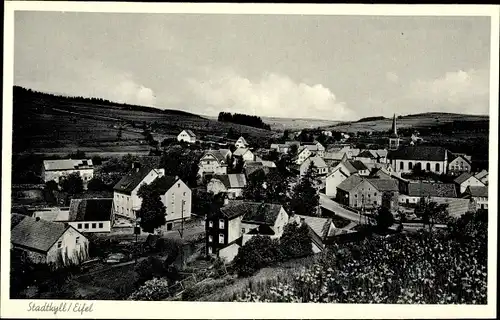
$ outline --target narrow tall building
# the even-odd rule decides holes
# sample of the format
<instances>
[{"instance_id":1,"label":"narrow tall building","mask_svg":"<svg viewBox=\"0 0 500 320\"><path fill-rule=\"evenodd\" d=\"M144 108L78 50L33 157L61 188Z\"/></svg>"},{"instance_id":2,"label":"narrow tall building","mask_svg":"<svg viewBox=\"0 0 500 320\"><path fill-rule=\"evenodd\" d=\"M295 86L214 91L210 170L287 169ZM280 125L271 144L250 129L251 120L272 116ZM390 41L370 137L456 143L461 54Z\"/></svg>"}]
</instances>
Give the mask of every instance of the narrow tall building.
<instances>
[{"instance_id":1,"label":"narrow tall building","mask_svg":"<svg viewBox=\"0 0 500 320\"><path fill-rule=\"evenodd\" d=\"M400 144L400 140L399 136L397 132L396 116L394 113L392 125L391 134L389 138L389 150L396 150L398 149Z\"/></svg>"}]
</instances>

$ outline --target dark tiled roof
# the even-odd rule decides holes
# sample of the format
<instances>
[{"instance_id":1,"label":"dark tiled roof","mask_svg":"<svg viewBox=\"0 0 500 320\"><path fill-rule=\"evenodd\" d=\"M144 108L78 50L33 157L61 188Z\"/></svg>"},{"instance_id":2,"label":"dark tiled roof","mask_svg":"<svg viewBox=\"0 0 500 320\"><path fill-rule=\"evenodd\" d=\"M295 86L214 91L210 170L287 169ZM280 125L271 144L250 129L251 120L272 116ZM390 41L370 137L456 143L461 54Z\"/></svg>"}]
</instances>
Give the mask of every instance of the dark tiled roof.
<instances>
[{"instance_id":1,"label":"dark tiled roof","mask_svg":"<svg viewBox=\"0 0 500 320\"><path fill-rule=\"evenodd\" d=\"M408 184L408 195L416 197L437 197L456 198L457 196L455 185L451 184L430 183L422 182L417 183L412 183Z\"/></svg>"},{"instance_id":2,"label":"dark tiled roof","mask_svg":"<svg viewBox=\"0 0 500 320\"><path fill-rule=\"evenodd\" d=\"M368 169L364 163L358 160L352 160L348 162L358 171L366 170Z\"/></svg>"},{"instance_id":3,"label":"dark tiled roof","mask_svg":"<svg viewBox=\"0 0 500 320\"><path fill-rule=\"evenodd\" d=\"M114 190L121 193L130 194L141 182L148 174L152 169L148 167L143 167L136 171L132 171L126 175L114 186Z\"/></svg>"},{"instance_id":4,"label":"dark tiled roof","mask_svg":"<svg viewBox=\"0 0 500 320\"><path fill-rule=\"evenodd\" d=\"M154 185L161 194L165 194L179 179L178 177L170 176L163 176L159 178L158 178L153 181L152 185Z\"/></svg>"},{"instance_id":5,"label":"dark tiled roof","mask_svg":"<svg viewBox=\"0 0 500 320\"><path fill-rule=\"evenodd\" d=\"M464 156L460 154L454 154L450 153L450 156L448 160L450 162L460 157L462 159L468 164L471 165L471 164L469 160L469 159Z\"/></svg>"},{"instance_id":6,"label":"dark tiled roof","mask_svg":"<svg viewBox=\"0 0 500 320\"><path fill-rule=\"evenodd\" d=\"M48 251L54 244L64 233L69 227L69 226L63 223L46 221L41 219L37 221L35 218L25 217L12 229L11 236L11 241L13 245L21 246L31 250L44 253Z\"/></svg>"},{"instance_id":7,"label":"dark tiled roof","mask_svg":"<svg viewBox=\"0 0 500 320\"><path fill-rule=\"evenodd\" d=\"M266 235L268 236L275 235L275 233L272 228L267 225L261 225L257 228L253 229L248 232L248 234L253 235Z\"/></svg>"},{"instance_id":8,"label":"dark tiled roof","mask_svg":"<svg viewBox=\"0 0 500 320\"><path fill-rule=\"evenodd\" d=\"M27 216L22 214L12 213L11 216L11 230L16 226L26 217L29 217Z\"/></svg>"},{"instance_id":9,"label":"dark tiled roof","mask_svg":"<svg viewBox=\"0 0 500 320\"><path fill-rule=\"evenodd\" d=\"M243 221L245 222L260 223L264 224L273 225L282 207L281 205L275 204L262 203L252 202L236 202L236 203L225 206L220 209L221 213L226 217L230 219L241 216L243 216Z\"/></svg>"},{"instance_id":10,"label":"dark tiled roof","mask_svg":"<svg viewBox=\"0 0 500 320\"><path fill-rule=\"evenodd\" d=\"M390 159L411 160L436 161L444 161L447 153L446 149L442 147L430 146L407 146L400 149L390 152L388 156Z\"/></svg>"},{"instance_id":11,"label":"dark tiled roof","mask_svg":"<svg viewBox=\"0 0 500 320\"><path fill-rule=\"evenodd\" d=\"M244 188L246 185L246 178L244 174L229 174L225 175L217 175L213 176L213 179L216 179L222 182L227 189L234 188Z\"/></svg>"},{"instance_id":12,"label":"dark tiled roof","mask_svg":"<svg viewBox=\"0 0 500 320\"><path fill-rule=\"evenodd\" d=\"M196 137L194 133L189 129L186 129L185 132L191 137Z\"/></svg>"},{"instance_id":13,"label":"dark tiled roof","mask_svg":"<svg viewBox=\"0 0 500 320\"><path fill-rule=\"evenodd\" d=\"M486 186L469 186L466 191L466 193L470 194L473 197L488 197L488 187Z\"/></svg>"},{"instance_id":14,"label":"dark tiled roof","mask_svg":"<svg viewBox=\"0 0 500 320\"><path fill-rule=\"evenodd\" d=\"M374 178L366 180L370 183L378 190L382 192L385 191L399 191L398 184L395 180L391 179L380 179Z\"/></svg>"},{"instance_id":15,"label":"dark tiled roof","mask_svg":"<svg viewBox=\"0 0 500 320\"><path fill-rule=\"evenodd\" d=\"M348 161L345 161L341 162L346 168L349 174L353 174L358 172L358 170Z\"/></svg>"},{"instance_id":16,"label":"dark tiled roof","mask_svg":"<svg viewBox=\"0 0 500 320\"><path fill-rule=\"evenodd\" d=\"M460 184L461 184L467 180L471 177L473 176L470 173L466 172L463 173L454 180L455 183Z\"/></svg>"},{"instance_id":17,"label":"dark tiled roof","mask_svg":"<svg viewBox=\"0 0 500 320\"><path fill-rule=\"evenodd\" d=\"M70 205L69 217L68 221L109 221L111 217L113 203L113 199L103 198L97 199L72 199Z\"/></svg>"},{"instance_id":18,"label":"dark tiled roof","mask_svg":"<svg viewBox=\"0 0 500 320\"><path fill-rule=\"evenodd\" d=\"M361 152L355 157L360 157L374 159L378 157L373 154L373 153L368 150L365 150Z\"/></svg>"},{"instance_id":19,"label":"dark tiled roof","mask_svg":"<svg viewBox=\"0 0 500 320\"><path fill-rule=\"evenodd\" d=\"M209 154L213 156L220 164L227 164L226 151L225 149L222 149L218 150L209 150L205 152L205 155Z\"/></svg>"},{"instance_id":20,"label":"dark tiled roof","mask_svg":"<svg viewBox=\"0 0 500 320\"><path fill-rule=\"evenodd\" d=\"M328 218L316 217L309 216L297 215L297 218L299 218L299 221L303 218L305 222L310 228L314 233L322 239L324 239L328 236L328 232L331 224L332 224L332 220Z\"/></svg>"},{"instance_id":21,"label":"dark tiled roof","mask_svg":"<svg viewBox=\"0 0 500 320\"><path fill-rule=\"evenodd\" d=\"M336 188L344 191L349 192L352 190L362 182L363 180L362 178L356 175L351 175L345 180L340 183Z\"/></svg>"}]
</instances>

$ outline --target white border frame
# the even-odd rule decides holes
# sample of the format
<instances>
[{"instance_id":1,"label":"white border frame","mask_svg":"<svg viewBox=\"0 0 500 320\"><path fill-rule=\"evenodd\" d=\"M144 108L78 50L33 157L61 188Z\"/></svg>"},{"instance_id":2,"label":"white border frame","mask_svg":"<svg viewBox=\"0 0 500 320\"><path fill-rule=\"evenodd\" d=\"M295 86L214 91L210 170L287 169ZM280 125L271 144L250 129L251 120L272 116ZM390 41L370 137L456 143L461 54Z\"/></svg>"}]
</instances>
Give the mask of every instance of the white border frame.
<instances>
[{"instance_id":1,"label":"white border frame","mask_svg":"<svg viewBox=\"0 0 500 320\"><path fill-rule=\"evenodd\" d=\"M4 62L2 178L1 253L1 316L12 318L51 318L55 317L72 318L144 318L159 319L192 318L243 319L248 318L259 319L300 318L304 319L369 318L496 318L497 204L498 151L497 146L498 139L499 39L499 6L487 5L381 5L359 4L218 4L142 3L116 3L45 1L6 1L4 15ZM491 18L490 89L490 164L489 173L492 178L489 182L490 203L488 259L488 304L484 306L465 306L403 305L317 304L233 303L94 301L92 313L82 315L72 312L57 313L47 312L28 312L29 302L34 300L9 300L10 230L11 167L12 115L12 100L14 45L14 14L16 10L31 11L50 11L168 13L239 14L339 15L422 16L487 16ZM55 300L55 305L61 302L84 303L88 304L93 301L72 301ZM42 304L45 300L36 300L37 304Z\"/></svg>"}]
</instances>

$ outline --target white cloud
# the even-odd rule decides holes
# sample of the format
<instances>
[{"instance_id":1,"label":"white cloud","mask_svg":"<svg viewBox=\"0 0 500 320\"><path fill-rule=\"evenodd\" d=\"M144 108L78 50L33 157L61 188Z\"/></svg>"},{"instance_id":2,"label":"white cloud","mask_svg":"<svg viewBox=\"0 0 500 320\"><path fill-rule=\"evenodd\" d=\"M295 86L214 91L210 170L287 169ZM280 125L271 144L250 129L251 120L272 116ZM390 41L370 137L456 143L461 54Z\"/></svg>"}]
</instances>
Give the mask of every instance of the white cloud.
<instances>
[{"instance_id":1,"label":"white cloud","mask_svg":"<svg viewBox=\"0 0 500 320\"><path fill-rule=\"evenodd\" d=\"M387 72L386 75L386 79L391 82L396 83L399 81L399 78L397 74L393 72Z\"/></svg>"},{"instance_id":2,"label":"white cloud","mask_svg":"<svg viewBox=\"0 0 500 320\"><path fill-rule=\"evenodd\" d=\"M304 83L298 83L286 76L274 73L265 73L257 81L253 81L230 70L215 70L207 69L205 75L202 79L191 77L188 81L189 88L199 102L204 105L208 113L216 113L220 111L226 111L267 116L345 120L353 119L355 116L351 110L347 108L346 104L337 100L336 96L327 88L320 84L311 85Z\"/></svg>"},{"instance_id":3,"label":"white cloud","mask_svg":"<svg viewBox=\"0 0 500 320\"><path fill-rule=\"evenodd\" d=\"M461 70L447 73L439 78L423 80L418 80L411 83L409 93L407 97L421 103L426 103L422 107L427 109L431 109L448 112L458 112L482 114L488 113L489 107L489 70L476 70L472 69L467 71Z\"/></svg>"}]
</instances>

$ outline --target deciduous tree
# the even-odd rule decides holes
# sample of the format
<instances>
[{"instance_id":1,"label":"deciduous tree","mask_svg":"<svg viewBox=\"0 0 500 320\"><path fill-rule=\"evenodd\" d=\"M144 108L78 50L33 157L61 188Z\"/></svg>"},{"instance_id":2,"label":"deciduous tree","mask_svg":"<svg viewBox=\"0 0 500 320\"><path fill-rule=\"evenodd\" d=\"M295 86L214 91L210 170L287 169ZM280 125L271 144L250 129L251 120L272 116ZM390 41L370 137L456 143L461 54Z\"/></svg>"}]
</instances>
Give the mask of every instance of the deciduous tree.
<instances>
[{"instance_id":1,"label":"deciduous tree","mask_svg":"<svg viewBox=\"0 0 500 320\"><path fill-rule=\"evenodd\" d=\"M83 191L83 181L79 173L75 172L70 174L66 177L62 179L61 186L62 190L72 195L79 193Z\"/></svg>"},{"instance_id":2,"label":"deciduous tree","mask_svg":"<svg viewBox=\"0 0 500 320\"><path fill-rule=\"evenodd\" d=\"M140 187L138 191L138 195L142 200L141 206L137 214L141 219L140 224L142 228L145 232L153 232L155 228L162 226L166 223L165 212L166 214L166 208L161 199L159 192L154 188L149 185L145 184Z\"/></svg>"},{"instance_id":3,"label":"deciduous tree","mask_svg":"<svg viewBox=\"0 0 500 320\"><path fill-rule=\"evenodd\" d=\"M290 201L290 208L293 214L307 215L316 215L317 211L317 207L319 203L319 196L314 186L314 165L312 161L305 175L301 178L299 182L294 188L292 197Z\"/></svg>"}]
</instances>

